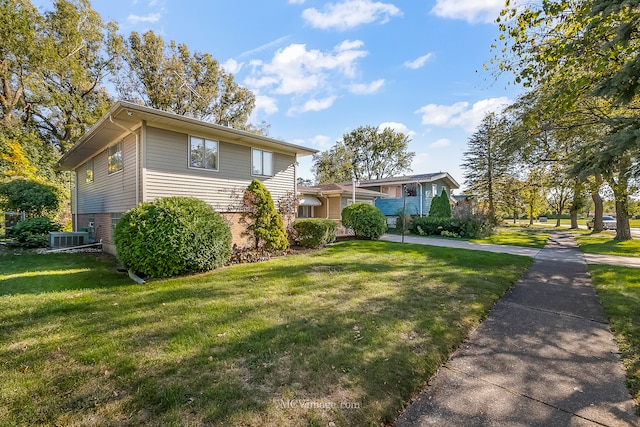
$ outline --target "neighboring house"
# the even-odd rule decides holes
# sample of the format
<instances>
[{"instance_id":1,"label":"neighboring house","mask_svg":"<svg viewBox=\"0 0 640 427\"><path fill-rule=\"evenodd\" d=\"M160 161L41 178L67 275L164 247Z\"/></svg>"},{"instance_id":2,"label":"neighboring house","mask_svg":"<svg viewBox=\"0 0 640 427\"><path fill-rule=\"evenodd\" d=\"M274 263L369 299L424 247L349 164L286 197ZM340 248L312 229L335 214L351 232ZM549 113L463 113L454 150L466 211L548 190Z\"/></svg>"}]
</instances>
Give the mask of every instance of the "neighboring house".
<instances>
[{"instance_id":1,"label":"neighboring house","mask_svg":"<svg viewBox=\"0 0 640 427\"><path fill-rule=\"evenodd\" d=\"M344 208L354 202L354 186L343 184L324 184L320 185L307 187L303 186L298 186L299 201L298 218L325 218L333 220L338 224L338 235L348 234L341 224L341 213ZM376 198L382 195L380 192L355 187L355 202L361 202L373 205Z\"/></svg>"},{"instance_id":2,"label":"neighboring house","mask_svg":"<svg viewBox=\"0 0 640 427\"><path fill-rule=\"evenodd\" d=\"M402 212L404 206L406 215L424 216L428 215L432 199L435 195L439 196L444 188L447 195L451 199L452 191L460 187L453 177L445 172L396 177L364 181L359 183L359 187L383 193L381 197L375 200L375 205L387 216L396 216ZM403 187L406 192L406 202L403 198Z\"/></svg>"},{"instance_id":3,"label":"neighboring house","mask_svg":"<svg viewBox=\"0 0 640 427\"><path fill-rule=\"evenodd\" d=\"M210 204L228 220L231 226L234 243L242 245L247 241L240 235L244 229L239 223L238 205L244 191L254 177L261 180L269 190L277 207L278 199L295 197L297 157L315 154L315 150L262 136L131 103L119 101L59 160L58 165L61 169L73 171L75 175L75 187L72 193L73 227L75 232L85 228L92 233L96 240L102 239L104 251L115 253L112 236L113 228L124 212L144 202L167 196L194 196Z\"/></svg>"}]
</instances>

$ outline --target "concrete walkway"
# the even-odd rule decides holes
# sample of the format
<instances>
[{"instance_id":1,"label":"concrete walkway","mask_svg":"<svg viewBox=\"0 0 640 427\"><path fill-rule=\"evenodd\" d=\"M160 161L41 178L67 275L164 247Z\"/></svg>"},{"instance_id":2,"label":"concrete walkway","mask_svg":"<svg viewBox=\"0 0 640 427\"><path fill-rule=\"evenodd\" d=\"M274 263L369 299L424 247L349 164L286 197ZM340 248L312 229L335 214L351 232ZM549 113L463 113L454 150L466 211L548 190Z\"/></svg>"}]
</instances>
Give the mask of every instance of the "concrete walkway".
<instances>
[{"instance_id":1,"label":"concrete walkway","mask_svg":"<svg viewBox=\"0 0 640 427\"><path fill-rule=\"evenodd\" d=\"M533 257L537 257L542 250L541 249L516 246L478 243L461 240L414 236L407 236L404 239L405 243L419 244L444 247L450 247L462 249L479 250L491 252L504 253ZM583 260L588 264L605 264L626 267L640 268L640 257L633 257L593 254L583 254ZM379 239L394 242L401 242L403 236L391 234L385 234ZM556 251L556 254L561 257L562 253Z\"/></svg>"},{"instance_id":2,"label":"concrete walkway","mask_svg":"<svg viewBox=\"0 0 640 427\"><path fill-rule=\"evenodd\" d=\"M584 259L573 237L567 233L555 232L546 247L539 251L532 266L508 293L497 303L488 316L430 381L429 385L395 422L397 427L426 426L640 426L640 419L635 414L635 403L625 385L625 375L618 357L619 350L609 329L607 320L591 282Z\"/></svg>"}]
</instances>

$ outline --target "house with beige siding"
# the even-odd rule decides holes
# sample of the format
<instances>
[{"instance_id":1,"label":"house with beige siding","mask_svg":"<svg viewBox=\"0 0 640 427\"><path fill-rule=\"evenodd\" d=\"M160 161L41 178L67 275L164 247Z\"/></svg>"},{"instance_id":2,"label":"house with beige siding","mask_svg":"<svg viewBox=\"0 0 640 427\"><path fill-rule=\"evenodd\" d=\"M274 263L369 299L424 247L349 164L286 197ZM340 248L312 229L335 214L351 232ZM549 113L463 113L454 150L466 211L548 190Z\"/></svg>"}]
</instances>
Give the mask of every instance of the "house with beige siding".
<instances>
[{"instance_id":1,"label":"house with beige siding","mask_svg":"<svg viewBox=\"0 0 640 427\"><path fill-rule=\"evenodd\" d=\"M59 160L58 167L74 172L75 183L72 194L73 231L87 230L95 240L102 240L104 251L115 253L112 237L113 228L123 213L141 203L168 196L192 196L207 202L225 217L231 226L234 242L242 246L246 242L241 235L243 228L239 223L238 205L243 192L253 179L260 179L269 190L277 206L278 200L295 197L297 157L315 154L316 150L255 134L127 102L119 101Z\"/></svg>"},{"instance_id":2,"label":"house with beige siding","mask_svg":"<svg viewBox=\"0 0 640 427\"><path fill-rule=\"evenodd\" d=\"M382 196L382 193L360 188L354 185L332 183L313 186L298 186L299 204L297 218L323 218L330 219L336 222L338 226L338 235L344 235L349 233L342 225L341 220L342 210L347 206L353 203L365 203L374 205L376 198Z\"/></svg>"}]
</instances>

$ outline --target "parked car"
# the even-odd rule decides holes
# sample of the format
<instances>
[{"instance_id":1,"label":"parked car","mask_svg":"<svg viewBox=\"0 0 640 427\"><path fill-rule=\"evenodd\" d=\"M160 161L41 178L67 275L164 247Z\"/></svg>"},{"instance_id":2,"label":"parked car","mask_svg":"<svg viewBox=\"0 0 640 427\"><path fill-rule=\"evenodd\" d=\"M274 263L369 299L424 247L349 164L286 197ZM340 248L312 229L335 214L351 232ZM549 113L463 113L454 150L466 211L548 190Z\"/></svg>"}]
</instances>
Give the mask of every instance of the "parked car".
<instances>
[{"instance_id":1,"label":"parked car","mask_svg":"<svg viewBox=\"0 0 640 427\"><path fill-rule=\"evenodd\" d=\"M602 221L603 219L603 229L608 230L616 230L616 219L610 216L603 216ZM592 220L587 221L587 226L589 230L593 229L594 225L594 219L590 219Z\"/></svg>"}]
</instances>

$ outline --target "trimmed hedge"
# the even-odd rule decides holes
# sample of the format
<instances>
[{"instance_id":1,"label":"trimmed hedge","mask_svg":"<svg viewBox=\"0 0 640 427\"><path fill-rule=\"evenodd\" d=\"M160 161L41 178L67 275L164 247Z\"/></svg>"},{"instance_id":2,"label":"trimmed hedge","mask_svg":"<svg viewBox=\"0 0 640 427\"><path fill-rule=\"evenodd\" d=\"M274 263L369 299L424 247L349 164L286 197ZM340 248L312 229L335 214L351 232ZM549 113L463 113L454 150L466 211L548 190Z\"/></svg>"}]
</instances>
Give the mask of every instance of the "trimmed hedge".
<instances>
[{"instance_id":1,"label":"trimmed hedge","mask_svg":"<svg viewBox=\"0 0 640 427\"><path fill-rule=\"evenodd\" d=\"M210 270L225 264L230 257L232 236L229 227L223 217L208 204L198 199L190 197L166 197L147 203L143 203L126 213L115 226L114 239L118 258L126 268L142 276L152 278L162 278Z\"/></svg>"},{"instance_id":2,"label":"trimmed hedge","mask_svg":"<svg viewBox=\"0 0 640 427\"><path fill-rule=\"evenodd\" d=\"M433 217L418 217L412 219L409 229L411 233L419 235L441 235L443 231L459 234L460 228L451 218Z\"/></svg>"},{"instance_id":3,"label":"trimmed hedge","mask_svg":"<svg viewBox=\"0 0 640 427\"><path fill-rule=\"evenodd\" d=\"M298 243L302 246L312 248L320 247L333 242L336 240L336 236L337 224L333 221L328 219L314 218L309 219L300 219L295 221L293 225L297 238Z\"/></svg>"},{"instance_id":4,"label":"trimmed hedge","mask_svg":"<svg viewBox=\"0 0 640 427\"><path fill-rule=\"evenodd\" d=\"M11 231L11 237L15 238L22 246L29 247L44 247L48 245L49 241L48 233L52 231L58 231L62 228L59 224L52 221L46 217L38 217L34 218L29 218L16 224Z\"/></svg>"},{"instance_id":5,"label":"trimmed hedge","mask_svg":"<svg viewBox=\"0 0 640 427\"><path fill-rule=\"evenodd\" d=\"M377 239L387 230L386 218L384 214L375 206L364 203L355 203L344 208L341 213L342 221L343 226L354 230L356 237L368 239Z\"/></svg>"}]
</instances>

